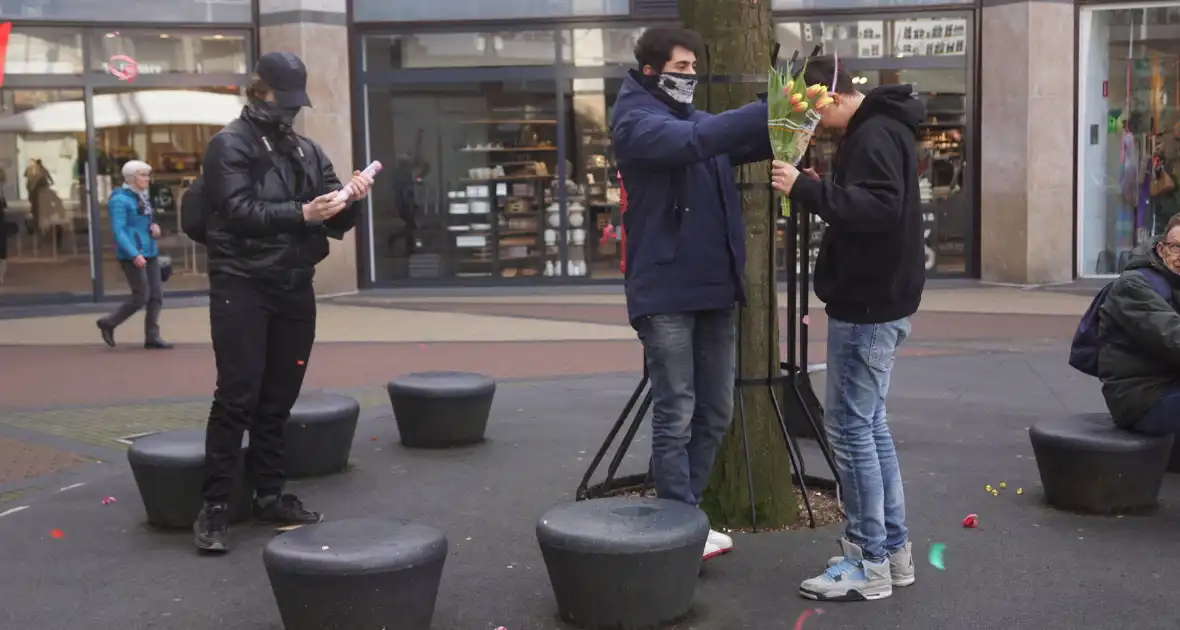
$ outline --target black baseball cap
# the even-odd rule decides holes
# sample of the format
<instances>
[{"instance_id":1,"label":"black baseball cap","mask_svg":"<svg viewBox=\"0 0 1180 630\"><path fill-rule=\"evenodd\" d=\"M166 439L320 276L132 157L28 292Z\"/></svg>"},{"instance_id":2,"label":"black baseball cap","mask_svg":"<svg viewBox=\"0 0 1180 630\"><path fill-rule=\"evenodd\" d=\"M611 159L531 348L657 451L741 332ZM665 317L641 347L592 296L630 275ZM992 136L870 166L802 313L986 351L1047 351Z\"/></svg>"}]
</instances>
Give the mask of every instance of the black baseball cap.
<instances>
[{"instance_id":1,"label":"black baseball cap","mask_svg":"<svg viewBox=\"0 0 1180 630\"><path fill-rule=\"evenodd\" d=\"M272 52L259 57L254 73L271 88L277 104L281 107L311 107L311 102L306 90L307 84L307 70L303 61L295 54L288 52Z\"/></svg>"}]
</instances>

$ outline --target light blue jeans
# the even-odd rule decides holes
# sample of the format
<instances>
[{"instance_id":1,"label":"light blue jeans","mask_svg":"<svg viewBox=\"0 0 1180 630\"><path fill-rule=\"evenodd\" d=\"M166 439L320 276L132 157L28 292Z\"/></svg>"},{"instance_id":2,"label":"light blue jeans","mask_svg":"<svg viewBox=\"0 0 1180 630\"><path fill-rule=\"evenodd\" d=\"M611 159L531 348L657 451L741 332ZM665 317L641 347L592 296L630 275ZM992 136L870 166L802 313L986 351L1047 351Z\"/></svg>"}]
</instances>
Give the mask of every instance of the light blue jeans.
<instances>
[{"instance_id":1,"label":"light blue jeans","mask_svg":"<svg viewBox=\"0 0 1180 630\"><path fill-rule=\"evenodd\" d=\"M905 545L908 537L902 479L894 443L886 417L886 402L896 350L910 333L909 319L877 324L853 324L829 318L827 342L827 379L825 427L840 479L842 500L847 519L845 538L862 548L866 560L878 562Z\"/></svg>"},{"instance_id":2,"label":"light blue jeans","mask_svg":"<svg viewBox=\"0 0 1180 630\"><path fill-rule=\"evenodd\" d=\"M729 309L654 315L640 319L637 326L639 337L643 344L652 392L652 474L658 497L697 506L710 475L718 448L732 420L735 365L735 310Z\"/></svg>"}]
</instances>

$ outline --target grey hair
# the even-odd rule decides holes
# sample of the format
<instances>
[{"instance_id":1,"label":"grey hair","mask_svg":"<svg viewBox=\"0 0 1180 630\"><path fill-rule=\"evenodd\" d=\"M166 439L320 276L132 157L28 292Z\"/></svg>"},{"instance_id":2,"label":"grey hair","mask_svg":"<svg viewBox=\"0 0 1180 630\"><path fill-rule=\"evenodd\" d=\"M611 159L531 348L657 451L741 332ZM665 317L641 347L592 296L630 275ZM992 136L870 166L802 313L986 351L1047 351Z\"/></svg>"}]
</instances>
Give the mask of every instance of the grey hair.
<instances>
[{"instance_id":1,"label":"grey hair","mask_svg":"<svg viewBox=\"0 0 1180 630\"><path fill-rule=\"evenodd\" d=\"M122 174L125 181L130 180L134 175L145 172L150 173L152 170L151 166L146 162L138 160L130 160L123 165L122 170Z\"/></svg>"}]
</instances>

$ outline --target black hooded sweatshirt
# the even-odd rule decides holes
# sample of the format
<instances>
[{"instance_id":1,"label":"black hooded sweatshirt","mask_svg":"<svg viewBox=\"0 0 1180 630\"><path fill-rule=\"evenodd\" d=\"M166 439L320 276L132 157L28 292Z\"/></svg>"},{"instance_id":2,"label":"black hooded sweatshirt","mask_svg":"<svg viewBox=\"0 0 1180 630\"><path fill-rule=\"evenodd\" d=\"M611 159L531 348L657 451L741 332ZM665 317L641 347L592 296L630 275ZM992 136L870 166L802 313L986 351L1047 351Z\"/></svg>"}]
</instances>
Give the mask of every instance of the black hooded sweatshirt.
<instances>
[{"instance_id":1,"label":"black hooded sweatshirt","mask_svg":"<svg viewBox=\"0 0 1180 630\"><path fill-rule=\"evenodd\" d=\"M790 194L791 200L800 203L827 222L815 267L815 293L825 304L828 317L851 323L883 323L908 317L918 310L925 280L924 234L917 171L917 133L925 115L925 106L914 97L911 85L893 85L876 88L866 96L844 132L834 160L832 181L816 181L801 174Z\"/></svg>"}]
</instances>

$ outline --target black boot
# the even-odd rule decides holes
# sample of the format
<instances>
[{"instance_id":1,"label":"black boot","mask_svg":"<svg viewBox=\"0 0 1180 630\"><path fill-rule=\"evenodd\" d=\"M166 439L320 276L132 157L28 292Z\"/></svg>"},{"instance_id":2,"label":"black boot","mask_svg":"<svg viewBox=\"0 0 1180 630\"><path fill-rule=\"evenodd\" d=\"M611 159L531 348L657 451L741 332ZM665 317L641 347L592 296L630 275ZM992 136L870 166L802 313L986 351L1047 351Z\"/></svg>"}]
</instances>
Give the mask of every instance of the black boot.
<instances>
[{"instance_id":1,"label":"black boot","mask_svg":"<svg viewBox=\"0 0 1180 630\"><path fill-rule=\"evenodd\" d=\"M229 550L228 541L228 524L229 520L228 505L224 503L210 503L206 502L201 510L193 527L195 536L195 544L198 549L210 552L224 553Z\"/></svg>"},{"instance_id":2,"label":"black boot","mask_svg":"<svg viewBox=\"0 0 1180 630\"><path fill-rule=\"evenodd\" d=\"M280 495L266 495L257 497L254 506L254 515L257 520L280 525L302 525L318 523L323 519L322 514L305 509L301 501L293 495L288 494Z\"/></svg>"},{"instance_id":3,"label":"black boot","mask_svg":"<svg viewBox=\"0 0 1180 630\"><path fill-rule=\"evenodd\" d=\"M105 344L113 348L117 346L114 338L114 327L106 323L100 319L96 323L100 331L101 337Z\"/></svg>"},{"instance_id":4,"label":"black boot","mask_svg":"<svg viewBox=\"0 0 1180 630\"><path fill-rule=\"evenodd\" d=\"M146 340L144 344L145 349L169 349L173 348L173 344L167 342L161 338L157 337L155 338Z\"/></svg>"}]
</instances>

